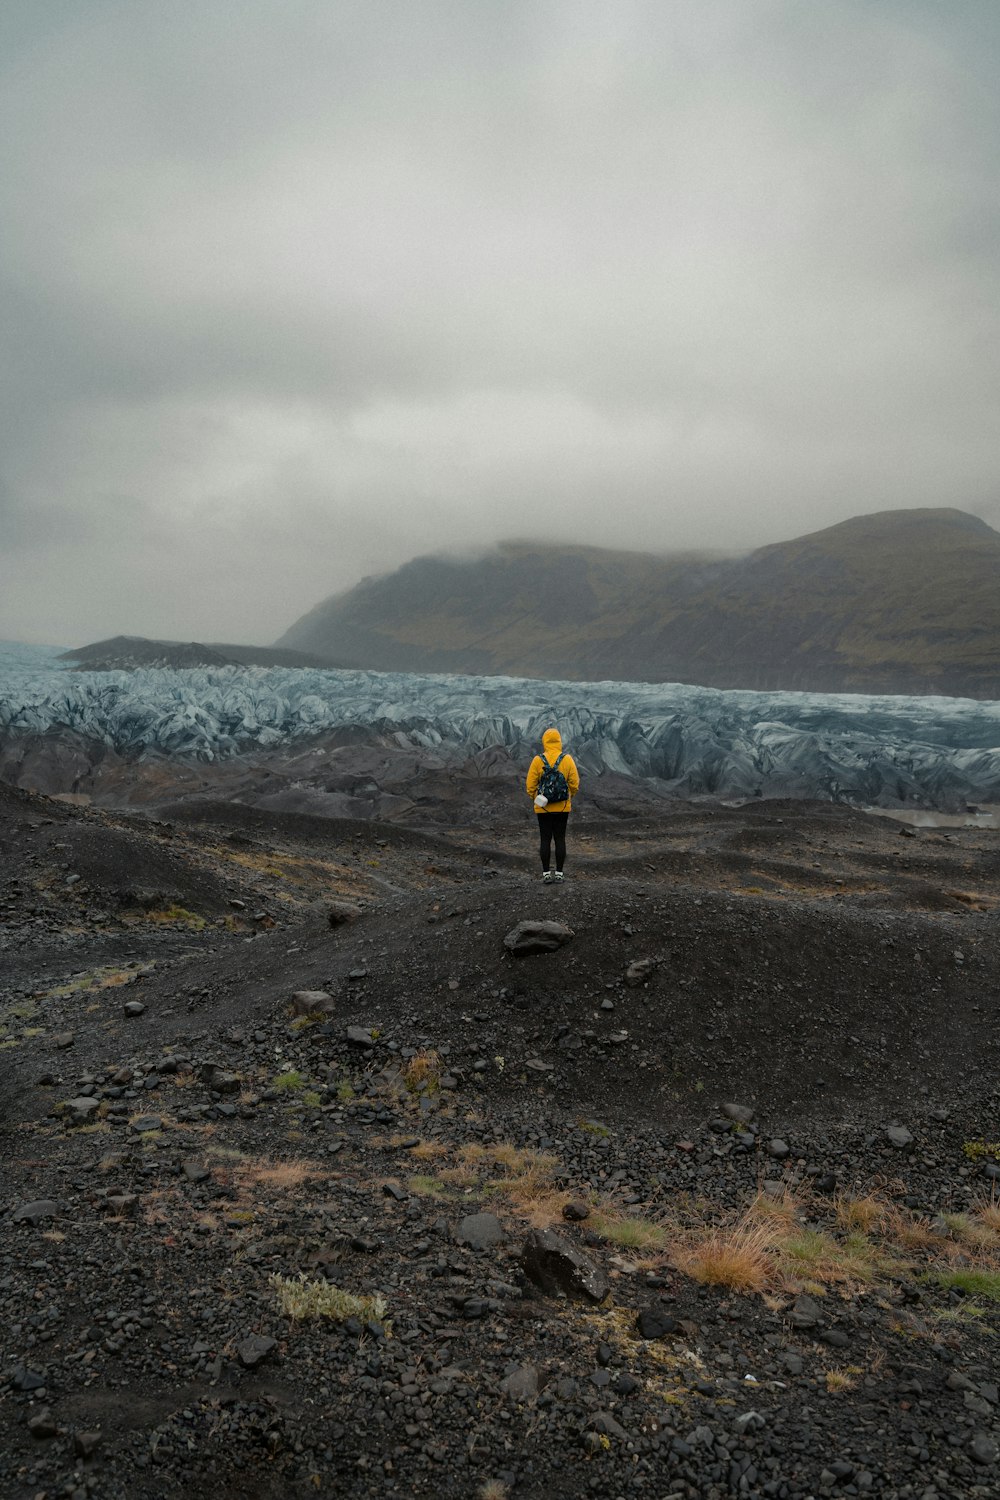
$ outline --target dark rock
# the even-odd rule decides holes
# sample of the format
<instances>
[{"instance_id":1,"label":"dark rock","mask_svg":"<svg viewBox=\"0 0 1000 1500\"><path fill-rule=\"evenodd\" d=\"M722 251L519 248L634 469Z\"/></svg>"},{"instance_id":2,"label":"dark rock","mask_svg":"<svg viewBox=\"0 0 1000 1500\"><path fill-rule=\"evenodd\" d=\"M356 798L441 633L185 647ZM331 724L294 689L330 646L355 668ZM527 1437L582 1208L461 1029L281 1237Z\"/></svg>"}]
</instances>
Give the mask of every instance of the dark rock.
<instances>
[{"instance_id":1,"label":"dark rock","mask_svg":"<svg viewBox=\"0 0 1000 1500\"><path fill-rule=\"evenodd\" d=\"M904 1126L890 1126L886 1131L886 1137L892 1146L899 1150L911 1150L914 1144L914 1138L910 1131Z\"/></svg>"},{"instance_id":2,"label":"dark rock","mask_svg":"<svg viewBox=\"0 0 1000 1500\"><path fill-rule=\"evenodd\" d=\"M552 921L522 921L504 936L504 946L515 956L525 956L553 951L564 945L575 936L574 931L563 923Z\"/></svg>"},{"instance_id":3,"label":"dark rock","mask_svg":"<svg viewBox=\"0 0 1000 1500\"><path fill-rule=\"evenodd\" d=\"M532 1230L527 1237L521 1255L521 1263L528 1278L551 1296L563 1292L567 1297L599 1303L608 1295L610 1284L605 1272L562 1237L551 1230Z\"/></svg>"},{"instance_id":4,"label":"dark rock","mask_svg":"<svg viewBox=\"0 0 1000 1500\"><path fill-rule=\"evenodd\" d=\"M454 1236L456 1243L466 1245L478 1250L485 1250L503 1242L506 1236L498 1219L491 1213L478 1213L464 1218L455 1229Z\"/></svg>"},{"instance_id":5,"label":"dark rock","mask_svg":"<svg viewBox=\"0 0 1000 1500\"><path fill-rule=\"evenodd\" d=\"M580 1200L571 1200L565 1204L562 1210L563 1218L571 1222L583 1222L590 1216L590 1208L586 1203Z\"/></svg>"},{"instance_id":6,"label":"dark rock","mask_svg":"<svg viewBox=\"0 0 1000 1500\"><path fill-rule=\"evenodd\" d=\"M131 1128L137 1133L146 1133L158 1130L162 1128L162 1121L161 1117L155 1115L139 1116L131 1122Z\"/></svg>"},{"instance_id":7,"label":"dark rock","mask_svg":"<svg viewBox=\"0 0 1000 1500\"><path fill-rule=\"evenodd\" d=\"M607 1437L612 1437L624 1442L628 1442L628 1433L614 1417L608 1412L600 1411L595 1414L591 1421L590 1426L592 1431Z\"/></svg>"},{"instance_id":8,"label":"dark rock","mask_svg":"<svg viewBox=\"0 0 1000 1500\"><path fill-rule=\"evenodd\" d=\"M778 1138L775 1138L769 1141L767 1148L768 1154L775 1159L782 1160L786 1158L790 1153L790 1149L786 1142Z\"/></svg>"},{"instance_id":9,"label":"dark rock","mask_svg":"<svg viewBox=\"0 0 1000 1500\"><path fill-rule=\"evenodd\" d=\"M848 1337L842 1330L836 1329L825 1329L818 1332L817 1337L818 1339L829 1346L836 1348L844 1348L848 1347L850 1341Z\"/></svg>"},{"instance_id":10,"label":"dark rock","mask_svg":"<svg viewBox=\"0 0 1000 1500\"><path fill-rule=\"evenodd\" d=\"M62 1050L67 1049L73 1046L75 1041L75 1034L71 1032L57 1033L53 1038L53 1045L58 1049Z\"/></svg>"},{"instance_id":11,"label":"dark rock","mask_svg":"<svg viewBox=\"0 0 1000 1500\"><path fill-rule=\"evenodd\" d=\"M241 1341L237 1347L237 1353L241 1364L248 1369L254 1369L264 1361L274 1350L277 1346L277 1341L269 1337L258 1335L249 1335Z\"/></svg>"},{"instance_id":12,"label":"dark rock","mask_svg":"<svg viewBox=\"0 0 1000 1500\"><path fill-rule=\"evenodd\" d=\"M391 1198L397 1202L403 1202L408 1200L409 1195L400 1185L392 1182L388 1182L383 1185L383 1194Z\"/></svg>"},{"instance_id":13,"label":"dark rock","mask_svg":"<svg viewBox=\"0 0 1000 1500\"><path fill-rule=\"evenodd\" d=\"M638 987L650 979L658 967L658 960L651 958L647 958L634 961L628 965L625 976L626 984L632 987Z\"/></svg>"},{"instance_id":14,"label":"dark rock","mask_svg":"<svg viewBox=\"0 0 1000 1500\"><path fill-rule=\"evenodd\" d=\"M351 1026L346 1029L345 1037L347 1041L354 1045L369 1048L375 1045L370 1030L357 1026Z\"/></svg>"},{"instance_id":15,"label":"dark rock","mask_svg":"<svg viewBox=\"0 0 1000 1500\"><path fill-rule=\"evenodd\" d=\"M74 1452L77 1457L85 1459L91 1458L103 1441L103 1436L100 1431L74 1432L73 1443Z\"/></svg>"},{"instance_id":16,"label":"dark rock","mask_svg":"<svg viewBox=\"0 0 1000 1500\"><path fill-rule=\"evenodd\" d=\"M124 1003L123 1010L124 1015L128 1017L133 1018L140 1016L145 1013L146 1007L142 1002L135 1000L129 1000Z\"/></svg>"},{"instance_id":17,"label":"dark rock","mask_svg":"<svg viewBox=\"0 0 1000 1500\"><path fill-rule=\"evenodd\" d=\"M640 1310L636 1319L636 1328L641 1338L648 1340L653 1340L677 1334L680 1330L679 1322L656 1305Z\"/></svg>"},{"instance_id":18,"label":"dark rock","mask_svg":"<svg viewBox=\"0 0 1000 1500\"><path fill-rule=\"evenodd\" d=\"M207 1180L210 1176L209 1170L203 1166L193 1162L185 1161L182 1165L182 1171L185 1178L190 1182L195 1184Z\"/></svg>"}]
</instances>

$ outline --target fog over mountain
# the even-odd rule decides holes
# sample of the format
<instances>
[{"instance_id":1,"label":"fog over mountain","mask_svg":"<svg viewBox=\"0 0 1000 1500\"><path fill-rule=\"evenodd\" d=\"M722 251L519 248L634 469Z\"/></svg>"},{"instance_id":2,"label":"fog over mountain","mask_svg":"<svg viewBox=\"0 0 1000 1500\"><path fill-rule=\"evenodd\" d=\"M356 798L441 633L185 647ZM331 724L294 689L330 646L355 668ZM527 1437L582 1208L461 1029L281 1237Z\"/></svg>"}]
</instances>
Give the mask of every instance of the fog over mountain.
<instances>
[{"instance_id":1,"label":"fog over mountain","mask_svg":"<svg viewBox=\"0 0 1000 1500\"><path fill-rule=\"evenodd\" d=\"M875 510L946 505L998 522L998 54L1000 14L994 4L888 0L881 4L660 0L512 0L506 4L209 0L193 8L145 0L38 0L0 15L0 122L7 166L0 183L0 313L5 331L0 399L0 637L83 642L125 633L171 640L272 640L317 599L441 547L487 548L506 536L658 552L688 548L747 550Z\"/></svg>"}]
</instances>

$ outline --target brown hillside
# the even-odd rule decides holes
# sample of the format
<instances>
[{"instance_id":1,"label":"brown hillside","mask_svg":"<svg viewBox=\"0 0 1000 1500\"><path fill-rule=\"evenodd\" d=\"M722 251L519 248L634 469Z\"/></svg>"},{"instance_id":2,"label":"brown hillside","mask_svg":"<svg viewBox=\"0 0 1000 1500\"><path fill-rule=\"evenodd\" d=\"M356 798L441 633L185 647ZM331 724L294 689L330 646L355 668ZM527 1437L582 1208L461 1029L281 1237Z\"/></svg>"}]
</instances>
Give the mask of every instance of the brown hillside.
<instances>
[{"instance_id":1,"label":"brown hillside","mask_svg":"<svg viewBox=\"0 0 1000 1500\"><path fill-rule=\"evenodd\" d=\"M1000 536L983 521L955 509L929 509L875 513L732 560L691 555L666 557L589 548L511 542L475 562L427 556L325 601L291 627L278 644L374 669L487 673L575 679L678 680L719 687L829 691L946 693L990 698L1000 696Z\"/></svg>"}]
</instances>

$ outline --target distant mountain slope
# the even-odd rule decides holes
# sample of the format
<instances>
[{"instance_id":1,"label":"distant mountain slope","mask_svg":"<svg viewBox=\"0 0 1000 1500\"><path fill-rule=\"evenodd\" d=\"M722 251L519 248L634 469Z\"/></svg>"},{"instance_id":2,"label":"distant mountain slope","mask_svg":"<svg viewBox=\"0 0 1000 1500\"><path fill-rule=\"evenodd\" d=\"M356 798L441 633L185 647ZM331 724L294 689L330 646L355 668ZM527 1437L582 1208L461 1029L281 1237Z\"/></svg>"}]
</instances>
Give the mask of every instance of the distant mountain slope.
<instances>
[{"instance_id":1,"label":"distant mountain slope","mask_svg":"<svg viewBox=\"0 0 1000 1500\"><path fill-rule=\"evenodd\" d=\"M94 671L129 670L152 667L176 669L224 665L302 667L323 667L332 664L324 658L300 651L272 647L246 646L153 640L141 637L118 636L65 653L60 659L74 663L77 670Z\"/></svg>"},{"instance_id":2,"label":"distant mountain slope","mask_svg":"<svg viewBox=\"0 0 1000 1500\"><path fill-rule=\"evenodd\" d=\"M950 508L873 513L733 560L690 555L665 557L592 548L510 543L473 562L427 556L326 600L294 624L277 644L373 669L489 673L578 679L675 680L725 688L928 693L1000 698L1000 535L978 518Z\"/></svg>"}]
</instances>

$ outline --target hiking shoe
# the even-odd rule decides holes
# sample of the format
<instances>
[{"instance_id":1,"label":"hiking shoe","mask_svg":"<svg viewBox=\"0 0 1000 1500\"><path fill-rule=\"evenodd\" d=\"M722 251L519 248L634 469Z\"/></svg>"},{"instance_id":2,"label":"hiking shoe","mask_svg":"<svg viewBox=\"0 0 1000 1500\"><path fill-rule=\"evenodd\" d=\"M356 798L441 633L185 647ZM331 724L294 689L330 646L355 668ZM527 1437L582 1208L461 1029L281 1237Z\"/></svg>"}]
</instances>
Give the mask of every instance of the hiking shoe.
<instances>
[{"instance_id":1,"label":"hiking shoe","mask_svg":"<svg viewBox=\"0 0 1000 1500\"><path fill-rule=\"evenodd\" d=\"M541 878L544 883L552 883L553 879L553 875L551 871L544 871Z\"/></svg>"},{"instance_id":2,"label":"hiking shoe","mask_svg":"<svg viewBox=\"0 0 1000 1500\"><path fill-rule=\"evenodd\" d=\"M563 871L558 871L554 873L554 881L560 883L564 881L565 877Z\"/></svg>"}]
</instances>

